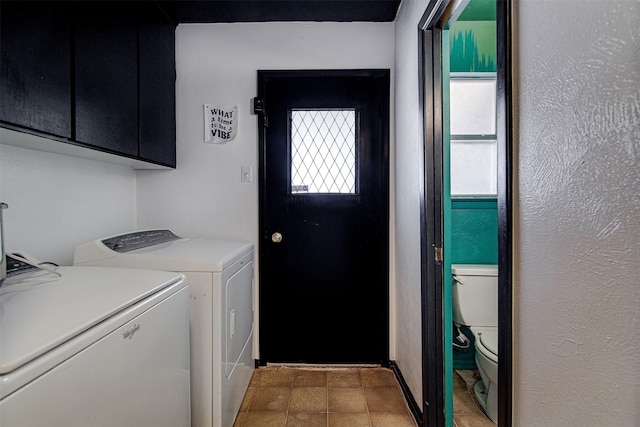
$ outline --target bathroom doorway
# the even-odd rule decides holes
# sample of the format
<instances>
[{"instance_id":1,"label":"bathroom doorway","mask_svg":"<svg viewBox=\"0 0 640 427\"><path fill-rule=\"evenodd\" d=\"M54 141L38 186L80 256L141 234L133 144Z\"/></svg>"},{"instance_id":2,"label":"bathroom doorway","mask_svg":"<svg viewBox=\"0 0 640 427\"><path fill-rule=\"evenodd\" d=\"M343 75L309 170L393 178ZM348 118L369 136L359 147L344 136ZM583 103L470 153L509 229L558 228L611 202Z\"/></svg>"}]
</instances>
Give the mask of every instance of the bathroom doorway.
<instances>
[{"instance_id":1,"label":"bathroom doorway","mask_svg":"<svg viewBox=\"0 0 640 427\"><path fill-rule=\"evenodd\" d=\"M494 418L500 426L511 426L511 166L511 136L509 24L510 2L487 0L435 0L429 3L419 27L421 38L422 94L424 110L425 169L423 225L423 295L425 352L423 356L424 425L452 426L457 405L458 413L465 410L466 421L471 421L467 411L478 408L473 401L454 400L454 388L472 386L478 379L472 333L466 330L462 334L472 336L467 348L454 354L453 340L460 335L452 320L452 264L498 264L498 352L500 359L498 366L497 394L498 408ZM477 425L494 425L478 409ZM480 119L476 123L468 119L472 116ZM476 105L476 114L469 109Z\"/></svg>"}]
</instances>

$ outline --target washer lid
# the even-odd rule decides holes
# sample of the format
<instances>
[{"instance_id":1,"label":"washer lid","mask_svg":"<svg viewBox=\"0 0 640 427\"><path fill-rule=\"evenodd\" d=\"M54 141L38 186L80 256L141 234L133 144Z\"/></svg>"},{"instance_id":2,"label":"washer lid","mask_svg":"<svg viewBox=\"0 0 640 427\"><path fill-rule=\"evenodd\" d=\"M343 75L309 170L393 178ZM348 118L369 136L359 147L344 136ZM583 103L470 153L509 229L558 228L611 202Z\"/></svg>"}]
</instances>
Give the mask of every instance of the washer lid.
<instances>
[{"instance_id":1,"label":"washer lid","mask_svg":"<svg viewBox=\"0 0 640 427\"><path fill-rule=\"evenodd\" d=\"M183 272L221 272L253 249L253 245L247 242L207 239L181 239L168 243L132 251L124 254L120 254L118 258L122 261L129 256L134 264L124 266L131 267Z\"/></svg>"},{"instance_id":2,"label":"washer lid","mask_svg":"<svg viewBox=\"0 0 640 427\"><path fill-rule=\"evenodd\" d=\"M492 353L498 358L498 336L497 331L488 330L480 333L479 335L479 339L483 347Z\"/></svg>"},{"instance_id":3,"label":"washer lid","mask_svg":"<svg viewBox=\"0 0 640 427\"><path fill-rule=\"evenodd\" d=\"M451 267L452 274L456 275L479 276L498 276L498 266L490 264L452 264Z\"/></svg>"},{"instance_id":4,"label":"washer lid","mask_svg":"<svg viewBox=\"0 0 640 427\"><path fill-rule=\"evenodd\" d=\"M22 366L89 329L100 322L167 287L183 280L183 276L179 273L113 268L85 267L60 267L57 271L62 274L61 278L49 275L38 281L25 280L14 284L6 284L0 288L0 375L6 374Z\"/></svg>"}]
</instances>

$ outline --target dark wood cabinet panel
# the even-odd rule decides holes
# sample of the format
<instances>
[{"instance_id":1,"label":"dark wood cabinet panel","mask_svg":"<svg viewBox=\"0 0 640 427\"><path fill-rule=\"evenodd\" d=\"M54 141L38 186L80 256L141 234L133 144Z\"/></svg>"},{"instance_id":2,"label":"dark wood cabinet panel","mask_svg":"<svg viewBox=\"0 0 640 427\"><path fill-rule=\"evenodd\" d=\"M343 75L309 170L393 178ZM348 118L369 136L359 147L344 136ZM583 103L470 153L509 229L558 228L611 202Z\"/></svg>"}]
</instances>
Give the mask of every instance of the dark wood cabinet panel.
<instances>
[{"instance_id":1,"label":"dark wood cabinet panel","mask_svg":"<svg viewBox=\"0 0 640 427\"><path fill-rule=\"evenodd\" d=\"M71 61L70 26L63 3L2 1L0 5L1 62L0 67L0 121L68 139L71 135Z\"/></svg>"},{"instance_id":2,"label":"dark wood cabinet panel","mask_svg":"<svg viewBox=\"0 0 640 427\"><path fill-rule=\"evenodd\" d=\"M140 157L163 164L175 167L176 162L175 139L176 134L175 103L175 27L162 14L155 4L151 4L142 12L139 27L139 128L140 132L139 151Z\"/></svg>"},{"instance_id":3,"label":"dark wood cabinet panel","mask_svg":"<svg viewBox=\"0 0 640 427\"><path fill-rule=\"evenodd\" d=\"M156 2L139 1L125 2L102 1L76 2L0 1L1 37L0 126L58 141L164 166L175 167L175 24L165 15Z\"/></svg>"},{"instance_id":4,"label":"dark wood cabinet panel","mask_svg":"<svg viewBox=\"0 0 640 427\"><path fill-rule=\"evenodd\" d=\"M78 142L119 153L134 156L138 156L138 76L137 61L138 53L136 20L123 18L128 12L121 2L114 2L109 5L103 3L95 4L87 3L74 23L75 46L75 135Z\"/></svg>"}]
</instances>

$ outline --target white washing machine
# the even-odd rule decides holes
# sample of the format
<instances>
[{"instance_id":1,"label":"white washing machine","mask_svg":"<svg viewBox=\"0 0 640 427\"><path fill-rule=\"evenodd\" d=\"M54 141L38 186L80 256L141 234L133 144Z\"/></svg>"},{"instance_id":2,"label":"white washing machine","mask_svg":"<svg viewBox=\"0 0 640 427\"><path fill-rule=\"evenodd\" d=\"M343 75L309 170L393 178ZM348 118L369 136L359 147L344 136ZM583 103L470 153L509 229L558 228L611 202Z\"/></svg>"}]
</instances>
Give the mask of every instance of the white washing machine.
<instances>
[{"instance_id":1,"label":"white washing machine","mask_svg":"<svg viewBox=\"0 0 640 427\"><path fill-rule=\"evenodd\" d=\"M253 245L245 242L222 240L181 238L168 230L146 230L97 240L78 246L74 255L74 265L83 265L153 269L180 272L186 275L190 290L191 384L192 427L232 427L255 367L252 354L253 316Z\"/></svg>"},{"instance_id":2,"label":"white washing machine","mask_svg":"<svg viewBox=\"0 0 640 427\"><path fill-rule=\"evenodd\" d=\"M188 289L185 277L180 274L156 271L79 267L60 267L57 271L61 276L43 275L14 282L9 277L0 288L0 425L4 427L49 426L145 426L188 427L190 422L189 379Z\"/></svg>"}]
</instances>

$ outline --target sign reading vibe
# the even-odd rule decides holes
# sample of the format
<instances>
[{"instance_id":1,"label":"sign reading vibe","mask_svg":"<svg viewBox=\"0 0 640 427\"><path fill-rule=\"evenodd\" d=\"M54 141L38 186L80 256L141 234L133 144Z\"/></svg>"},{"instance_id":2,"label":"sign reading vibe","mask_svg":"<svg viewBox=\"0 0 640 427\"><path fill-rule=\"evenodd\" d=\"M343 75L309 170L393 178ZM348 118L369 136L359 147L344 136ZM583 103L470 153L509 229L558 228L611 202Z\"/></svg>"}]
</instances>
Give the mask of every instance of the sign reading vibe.
<instances>
[{"instance_id":1,"label":"sign reading vibe","mask_svg":"<svg viewBox=\"0 0 640 427\"><path fill-rule=\"evenodd\" d=\"M238 106L215 106L208 104L204 104L204 122L205 126L204 133L204 139L206 143L212 143L216 144L225 143L234 139L237 131L237 124Z\"/></svg>"}]
</instances>

